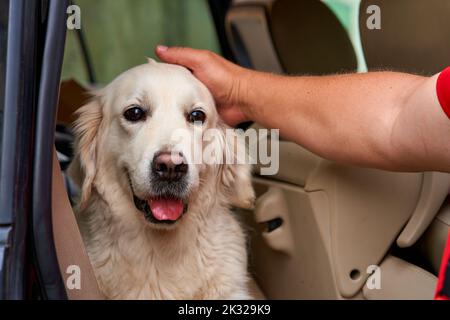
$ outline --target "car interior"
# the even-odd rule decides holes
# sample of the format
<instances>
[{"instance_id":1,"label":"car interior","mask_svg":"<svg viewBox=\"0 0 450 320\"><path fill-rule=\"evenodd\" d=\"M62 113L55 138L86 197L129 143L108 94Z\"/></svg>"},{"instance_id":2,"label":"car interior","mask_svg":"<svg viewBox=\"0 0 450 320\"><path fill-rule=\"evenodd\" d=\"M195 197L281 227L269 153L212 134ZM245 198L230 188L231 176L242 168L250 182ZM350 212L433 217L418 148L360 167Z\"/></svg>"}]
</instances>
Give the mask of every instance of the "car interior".
<instances>
[{"instance_id":1,"label":"car interior","mask_svg":"<svg viewBox=\"0 0 450 320\"><path fill-rule=\"evenodd\" d=\"M438 172L393 172L341 165L322 158L294 143L281 140L279 172L273 176L263 176L258 173L264 165L256 165L253 180L257 198L254 210L236 209L236 214L243 217L249 240L249 268L254 280L254 296L263 299L433 299L441 258L450 226L450 204L447 199L450 186L450 175ZM322 75L358 71L361 65L353 41L339 19L323 0L233 0L227 10L220 27L236 63L256 70L289 75ZM360 42L367 70L392 70L431 75L447 66L450 53L450 23L448 19L450 2L443 0L399 0L395 1L361 0L355 22L359 25ZM83 244L72 209L77 190L63 173L72 157L70 124L74 119L73 112L85 103L88 97L86 88L74 81L64 81L61 86L53 167L52 194L52 213L54 240L60 269L65 282L68 277L67 268L72 265L80 265L82 289L66 291L69 299L103 299ZM381 8L383 23L381 31L366 29L367 7L375 4ZM381 288L373 289L367 284L375 272L381 273ZM252 127L262 129L255 122Z\"/></svg>"}]
</instances>

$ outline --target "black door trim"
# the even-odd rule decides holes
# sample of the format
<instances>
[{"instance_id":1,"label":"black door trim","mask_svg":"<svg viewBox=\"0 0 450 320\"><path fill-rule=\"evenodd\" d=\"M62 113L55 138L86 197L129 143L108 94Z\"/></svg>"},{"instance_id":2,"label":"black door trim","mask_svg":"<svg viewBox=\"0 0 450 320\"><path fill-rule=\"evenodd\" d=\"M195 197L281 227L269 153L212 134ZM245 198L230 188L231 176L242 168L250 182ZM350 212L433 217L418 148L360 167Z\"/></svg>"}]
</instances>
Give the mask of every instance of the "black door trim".
<instances>
[{"instance_id":1,"label":"black door trim","mask_svg":"<svg viewBox=\"0 0 450 320\"><path fill-rule=\"evenodd\" d=\"M217 35L222 52L222 56L233 62L235 61L234 56L228 41L225 28L225 20L227 12L233 0L208 0L209 7L214 23Z\"/></svg>"},{"instance_id":2,"label":"black door trim","mask_svg":"<svg viewBox=\"0 0 450 320\"><path fill-rule=\"evenodd\" d=\"M66 12L69 1L63 0L49 0L48 17L40 83L38 105L36 118L34 172L32 209L33 215L32 227L33 231L33 241L37 275L43 299L67 299L65 288L59 268L53 236L51 191L52 187L52 166L56 117L66 32Z\"/></svg>"},{"instance_id":3,"label":"black door trim","mask_svg":"<svg viewBox=\"0 0 450 320\"><path fill-rule=\"evenodd\" d=\"M27 227L31 209L31 198L34 122L34 115L36 96L36 75L37 43L36 39L37 29L38 9L36 0L10 0L9 6L7 53L5 85L5 93L0 175L0 239L0 283L0 298L7 299L24 299L26 295L27 260L28 256L27 235Z\"/></svg>"}]
</instances>

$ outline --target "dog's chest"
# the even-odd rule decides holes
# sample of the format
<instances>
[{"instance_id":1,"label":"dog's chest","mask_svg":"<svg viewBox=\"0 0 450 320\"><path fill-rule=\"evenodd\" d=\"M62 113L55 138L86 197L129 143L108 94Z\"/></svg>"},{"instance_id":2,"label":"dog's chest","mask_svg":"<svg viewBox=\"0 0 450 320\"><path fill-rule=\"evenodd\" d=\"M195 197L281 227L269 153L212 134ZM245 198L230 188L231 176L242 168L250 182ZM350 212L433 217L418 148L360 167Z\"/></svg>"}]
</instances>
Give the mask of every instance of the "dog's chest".
<instances>
[{"instance_id":1,"label":"dog's chest","mask_svg":"<svg viewBox=\"0 0 450 320\"><path fill-rule=\"evenodd\" d=\"M245 245L245 237L239 224L228 212L216 210L208 219L204 219L200 222L194 219L189 219L176 230L184 231L175 238L150 237L136 224L115 223L111 220L99 219L99 215L84 215L89 218L80 220L80 227L101 291L110 299L211 299L237 297L241 298L246 296L247 265Z\"/></svg>"},{"instance_id":2,"label":"dog's chest","mask_svg":"<svg viewBox=\"0 0 450 320\"><path fill-rule=\"evenodd\" d=\"M154 245L149 244L146 239L119 238L111 241L98 242L98 238L92 242L88 242L88 250L100 287L107 297L111 299L198 299L205 298L209 283L214 276L221 273L222 265L220 261L220 250L213 250L209 246L211 242L195 241L190 244L173 244L163 248L155 249Z\"/></svg>"},{"instance_id":3,"label":"dog's chest","mask_svg":"<svg viewBox=\"0 0 450 320\"><path fill-rule=\"evenodd\" d=\"M143 299L147 300L160 299L193 299L200 295L203 289L204 284L208 282L206 274L201 271L206 269L193 260L188 262L174 261L171 263L159 263L157 256L139 259L126 259L112 260L104 266L96 268L101 287L108 297L114 299ZM114 275L114 277L108 276L107 271Z\"/></svg>"},{"instance_id":4,"label":"dog's chest","mask_svg":"<svg viewBox=\"0 0 450 320\"><path fill-rule=\"evenodd\" d=\"M175 251L172 256L169 252L162 253L144 245L133 246L131 245L126 248L112 246L104 252L104 255L91 256L95 271L102 291L111 299L194 299L202 290L202 286L208 281L209 271L212 271L211 265L216 265L215 256L202 256L201 252L191 249L183 254Z\"/></svg>"}]
</instances>

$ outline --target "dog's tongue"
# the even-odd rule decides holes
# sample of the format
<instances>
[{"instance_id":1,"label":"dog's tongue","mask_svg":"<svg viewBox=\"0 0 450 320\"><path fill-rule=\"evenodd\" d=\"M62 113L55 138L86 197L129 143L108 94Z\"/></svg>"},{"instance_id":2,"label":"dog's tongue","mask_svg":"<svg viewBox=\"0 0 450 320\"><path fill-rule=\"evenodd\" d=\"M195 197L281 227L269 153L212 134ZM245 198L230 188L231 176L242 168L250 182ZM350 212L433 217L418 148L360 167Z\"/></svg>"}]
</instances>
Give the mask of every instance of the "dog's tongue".
<instances>
[{"instance_id":1,"label":"dog's tongue","mask_svg":"<svg viewBox=\"0 0 450 320\"><path fill-rule=\"evenodd\" d=\"M157 198L159 199L150 199L148 202L154 217L158 220L162 221L163 220L170 220L174 221L178 219L182 215L184 206L182 200L172 199L163 199Z\"/></svg>"}]
</instances>

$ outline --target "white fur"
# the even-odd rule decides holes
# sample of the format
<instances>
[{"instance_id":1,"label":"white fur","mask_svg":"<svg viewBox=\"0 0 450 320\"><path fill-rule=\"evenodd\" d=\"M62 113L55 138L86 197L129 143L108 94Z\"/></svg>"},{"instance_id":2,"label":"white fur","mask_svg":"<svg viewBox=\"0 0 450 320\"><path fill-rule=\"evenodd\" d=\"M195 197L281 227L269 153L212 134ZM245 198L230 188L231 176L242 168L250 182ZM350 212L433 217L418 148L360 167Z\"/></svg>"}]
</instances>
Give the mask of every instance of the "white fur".
<instances>
[{"instance_id":1,"label":"white fur","mask_svg":"<svg viewBox=\"0 0 450 320\"><path fill-rule=\"evenodd\" d=\"M75 128L77 138L76 159L69 171L82 187L82 195L76 213L82 235L101 290L110 299L250 299L248 287L246 241L244 233L229 209L231 203L247 206L252 206L254 195L250 180L250 167L246 165L189 165L189 210L173 227L163 227L147 222L133 204L131 188L125 173L127 168L136 195L144 195L149 186L150 161L159 149L173 147L170 137L174 130L180 128L195 130L192 124L187 123L185 115L189 108L200 105L207 114L206 128L226 128L219 118L209 91L185 69L177 66L156 63L151 60L147 64L131 69L120 76L104 89L96 93L93 101L81 109ZM147 121L137 124L126 123L122 115L125 109L132 104L144 105L150 110ZM189 156L190 145L182 145L180 151ZM232 148L229 141L223 141L223 149Z\"/></svg>"}]
</instances>

